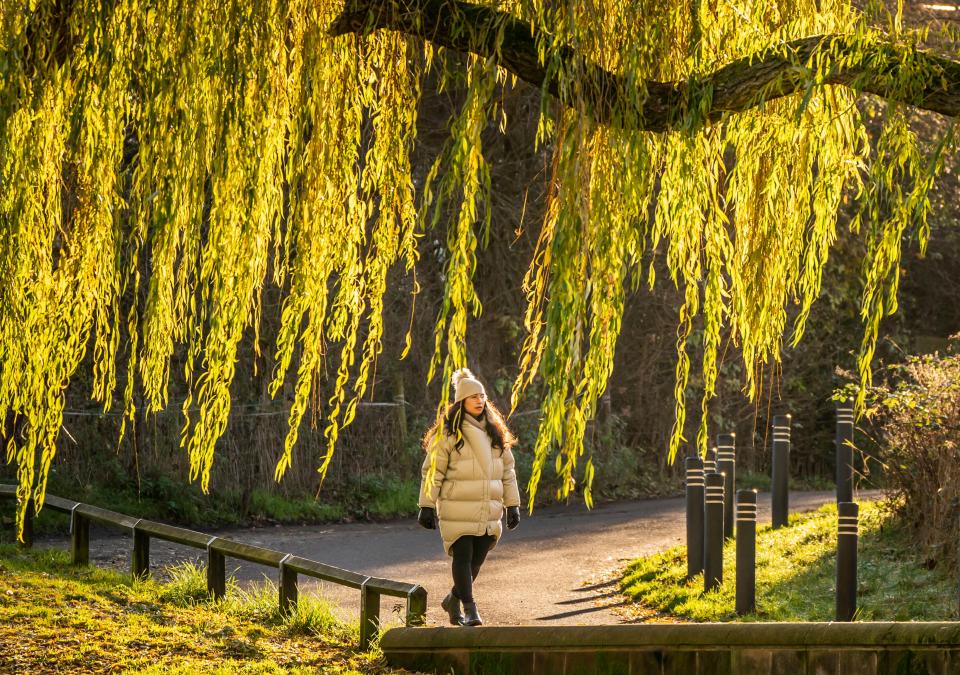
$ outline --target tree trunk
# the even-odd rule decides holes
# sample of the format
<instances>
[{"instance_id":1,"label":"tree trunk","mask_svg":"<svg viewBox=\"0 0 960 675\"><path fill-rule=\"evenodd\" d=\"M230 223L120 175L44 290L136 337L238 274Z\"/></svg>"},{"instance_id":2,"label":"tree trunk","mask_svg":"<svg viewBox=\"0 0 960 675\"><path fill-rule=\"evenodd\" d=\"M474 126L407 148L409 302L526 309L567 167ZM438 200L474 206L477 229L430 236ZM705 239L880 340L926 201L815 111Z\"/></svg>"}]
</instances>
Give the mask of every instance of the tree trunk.
<instances>
[{"instance_id":1,"label":"tree trunk","mask_svg":"<svg viewBox=\"0 0 960 675\"><path fill-rule=\"evenodd\" d=\"M841 85L953 117L960 114L960 63L904 46L865 42L860 37L841 35L810 36L729 63L713 73L681 82L646 81L641 88L631 85L626 78L594 65L568 46L560 52L561 70L575 75L575 86L560 88L561 76L544 68L538 55L536 30L504 12L455 0L369 0L352 4L331 24L328 32L334 36L385 29L401 32L445 47L495 59L496 63L521 79L552 94L564 104L580 108L598 122L657 133L678 128L693 128L719 120L726 114L745 111L764 102L827 84ZM810 65L826 56L835 65L822 77ZM900 73L903 63L910 63L909 73Z\"/></svg>"}]
</instances>

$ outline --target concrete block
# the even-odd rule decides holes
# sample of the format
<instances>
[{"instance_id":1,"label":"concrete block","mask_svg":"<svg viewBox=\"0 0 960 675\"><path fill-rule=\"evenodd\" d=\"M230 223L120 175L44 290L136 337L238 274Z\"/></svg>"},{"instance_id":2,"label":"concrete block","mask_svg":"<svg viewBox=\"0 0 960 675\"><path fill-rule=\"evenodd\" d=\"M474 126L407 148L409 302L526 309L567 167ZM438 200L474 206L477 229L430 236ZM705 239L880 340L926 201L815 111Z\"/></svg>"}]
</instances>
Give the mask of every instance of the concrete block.
<instances>
[{"instance_id":1,"label":"concrete block","mask_svg":"<svg viewBox=\"0 0 960 675\"><path fill-rule=\"evenodd\" d=\"M946 654L946 659L948 666L947 672L952 674L955 673L960 673L960 649L953 649L949 650L945 650Z\"/></svg>"},{"instance_id":2,"label":"concrete block","mask_svg":"<svg viewBox=\"0 0 960 675\"><path fill-rule=\"evenodd\" d=\"M572 651L565 653L565 666L564 671L565 675L594 675L597 671L597 659L598 653L595 651Z\"/></svg>"},{"instance_id":3,"label":"concrete block","mask_svg":"<svg viewBox=\"0 0 960 675\"><path fill-rule=\"evenodd\" d=\"M738 675L771 675L773 672L773 652L768 649L737 649L732 652L732 671Z\"/></svg>"},{"instance_id":4,"label":"concrete block","mask_svg":"<svg viewBox=\"0 0 960 675\"><path fill-rule=\"evenodd\" d=\"M657 650L638 650L630 652L630 671L631 675L664 675L664 669L665 653Z\"/></svg>"},{"instance_id":5,"label":"concrete block","mask_svg":"<svg viewBox=\"0 0 960 675\"><path fill-rule=\"evenodd\" d=\"M929 671L924 658L923 649L917 652L907 649L891 649L878 652L878 660L877 675L928 675Z\"/></svg>"},{"instance_id":6,"label":"concrete block","mask_svg":"<svg viewBox=\"0 0 960 675\"><path fill-rule=\"evenodd\" d=\"M593 672L597 675L628 675L631 671L631 656L629 652L625 651L601 651L596 654L596 666ZM575 672L572 668L571 660L568 656L566 673L570 675ZM659 669L650 674L653 675L659 675Z\"/></svg>"},{"instance_id":7,"label":"concrete block","mask_svg":"<svg viewBox=\"0 0 960 675\"><path fill-rule=\"evenodd\" d=\"M951 668L951 661L950 652L943 650L919 650L914 652L914 656L922 659L927 671L930 675L949 675L958 672L957 668L960 664L956 664L955 668Z\"/></svg>"},{"instance_id":8,"label":"concrete block","mask_svg":"<svg viewBox=\"0 0 960 675\"><path fill-rule=\"evenodd\" d=\"M470 652L465 650L446 650L433 652L425 651L394 652L389 655L388 661L392 666L418 672L439 673L458 675L470 675Z\"/></svg>"},{"instance_id":9,"label":"concrete block","mask_svg":"<svg viewBox=\"0 0 960 675\"><path fill-rule=\"evenodd\" d=\"M851 649L853 650L839 650L839 672L843 675L876 675L878 666L878 658L877 651L872 649L862 650Z\"/></svg>"},{"instance_id":10,"label":"concrete block","mask_svg":"<svg viewBox=\"0 0 960 675\"><path fill-rule=\"evenodd\" d=\"M533 673L536 675L565 675L566 652L548 651L534 651L534 656Z\"/></svg>"},{"instance_id":11,"label":"concrete block","mask_svg":"<svg viewBox=\"0 0 960 675\"><path fill-rule=\"evenodd\" d=\"M698 656L698 671L699 675L733 675L732 662L732 654L731 650L703 650Z\"/></svg>"},{"instance_id":12,"label":"concrete block","mask_svg":"<svg viewBox=\"0 0 960 675\"><path fill-rule=\"evenodd\" d=\"M771 671L774 674L803 674L807 672L807 653L804 651L788 649L776 649L771 651L772 656Z\"/></svg>"},{"instance_id":13,"label":"concrete block","mask_svg":"<svg viewBox=\"0 0 960 675\"><path fill-rule=\"evenodd\" d=\"M440 653L434 660L438 672L451 673L454 675L469 675L470 652L467 650L453 650Z\"/></svg>"},{"instance_id":14,"label":"concrete block","mask_svg":"<svg viewBox=\"0 0 960 675\"><path fill-rule=\"evenodd\" d=\"M489 651L473 652L470 659L470 675L510 675L520 673L534 673L534 653L530 651L505 651L499 652Z\"/></svg>"},{"instance_id":15,"label":"concrete block","mask_svg":"<svg viewBox=\"0 0 960 675\"><path fill-rule=\"evenodd\" d=\"M807 675L839 675L839 652L835 650L810 650L807 659Z\"/></svg>"},{"instance_id":16,"label":"concrete block","mask_svg":"<svg viewBox=\"0 0 960 675\"><path fill-rule=\"evenodd\" d=\"M675 651L665 651L664 655L662 671L663 675L693 675L698 672L698 652L690 650L677 650Z\"/></svg>"}]
</instances>

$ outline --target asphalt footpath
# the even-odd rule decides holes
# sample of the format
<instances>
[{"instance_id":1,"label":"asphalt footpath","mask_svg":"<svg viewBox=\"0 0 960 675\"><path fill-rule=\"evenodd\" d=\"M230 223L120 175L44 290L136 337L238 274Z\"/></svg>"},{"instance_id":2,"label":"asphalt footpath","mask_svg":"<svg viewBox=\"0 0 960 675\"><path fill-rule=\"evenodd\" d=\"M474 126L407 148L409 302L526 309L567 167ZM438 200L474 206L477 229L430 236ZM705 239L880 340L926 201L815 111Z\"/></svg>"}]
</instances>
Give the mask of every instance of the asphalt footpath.
<instances>
[{"instance_id":1,"label":"asphalt footpath","mask_svg":"<svg viewBox=\"0 0 960 675\"><path fill-rule=\"evenodd\" d=\"M588 511L581 503L539 509L531 516L523 515L519 528L506 533L489 555L473 588L479 610L487 625L556 625L617 623L631 620L618 591L618 573L629 560L674 546L685 541L683 497L601 504ZM214 533L239 541L287 552L373 576L419 584L428 590L428 625L445 625L446 615L438 604L451 587L450 559L444 552L438 531L423 530L413 518L380 523L351 523L320 526L284 526L228 530ZM359 609L359 591L300 577L300 594L316 593L330 600L345 619L356 619ZM129 539L95 533L91 537L91 563L129 569ZM198 551L155 540L151 542L151 566L162 577L166 566L187 560L204 560ZM266 579L276 580L276 569L227 559L227 569L244 588ZM834 491L790 493L790 512L810 511L835 498ZM388 625L400 622L403 612L402 601L383 597L380 616ZM770 523L770 493L759 493L759 523ZM44 546L68 546L68 540L59 537L37 543Z\"/></svg>"}]
</instances>

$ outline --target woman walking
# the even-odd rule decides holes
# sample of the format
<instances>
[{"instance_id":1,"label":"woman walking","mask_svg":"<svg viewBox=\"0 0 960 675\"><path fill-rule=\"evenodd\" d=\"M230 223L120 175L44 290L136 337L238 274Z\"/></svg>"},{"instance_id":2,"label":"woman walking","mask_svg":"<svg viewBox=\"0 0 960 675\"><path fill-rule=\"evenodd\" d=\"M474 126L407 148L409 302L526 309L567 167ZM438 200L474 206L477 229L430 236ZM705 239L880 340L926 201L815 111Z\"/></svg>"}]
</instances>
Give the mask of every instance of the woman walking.
<instances>
[{"instance_id":1,"label":"woman walking","mask_svg":"<svg viewBox=\"0 0 960 675\"><path fill-rule=\"evenodd\" d=\"M513 530L520 522L520 500L511 448L517 440L507 428L502 416L493 404L487 400L484 386L464 367L453 374L454 402L426 434L422 442L427 454L423 464L418 521L426 529L436 529L438 522L445 550L452 559L453 588L441 603L453 625L476 626L483 624L473 596L473 584L488 553L496 544L502 533L501 519L505 509L507 528ZM426 479L431 465L431 452L436 447L435 473L429 486Z\"/></svg>"}]
</instances>

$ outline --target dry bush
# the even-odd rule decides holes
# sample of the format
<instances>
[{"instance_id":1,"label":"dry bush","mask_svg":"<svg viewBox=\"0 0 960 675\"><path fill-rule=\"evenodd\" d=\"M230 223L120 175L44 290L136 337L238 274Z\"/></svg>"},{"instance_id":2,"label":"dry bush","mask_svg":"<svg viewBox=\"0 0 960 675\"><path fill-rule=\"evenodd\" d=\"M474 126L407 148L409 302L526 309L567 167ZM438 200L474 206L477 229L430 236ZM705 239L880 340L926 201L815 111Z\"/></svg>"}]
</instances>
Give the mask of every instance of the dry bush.
<instances>
[{"instance_id":1,"label":"dry bush","mask_svg":"<svg viewBox=\"0 0 960 675\"><path fill-rule=\"evenodd\" d=\"M891 368L885 382L871 391L867 414L876 434L879 458L882 462L889 487L899 498L895 502L900 513L916 534L917 544L925 549L930 566L946 563L955 569L957 563L957 538L960 515L960 334L952 337L947 353L912 357L902 364Z\"/></svg>"}]
</instances>

